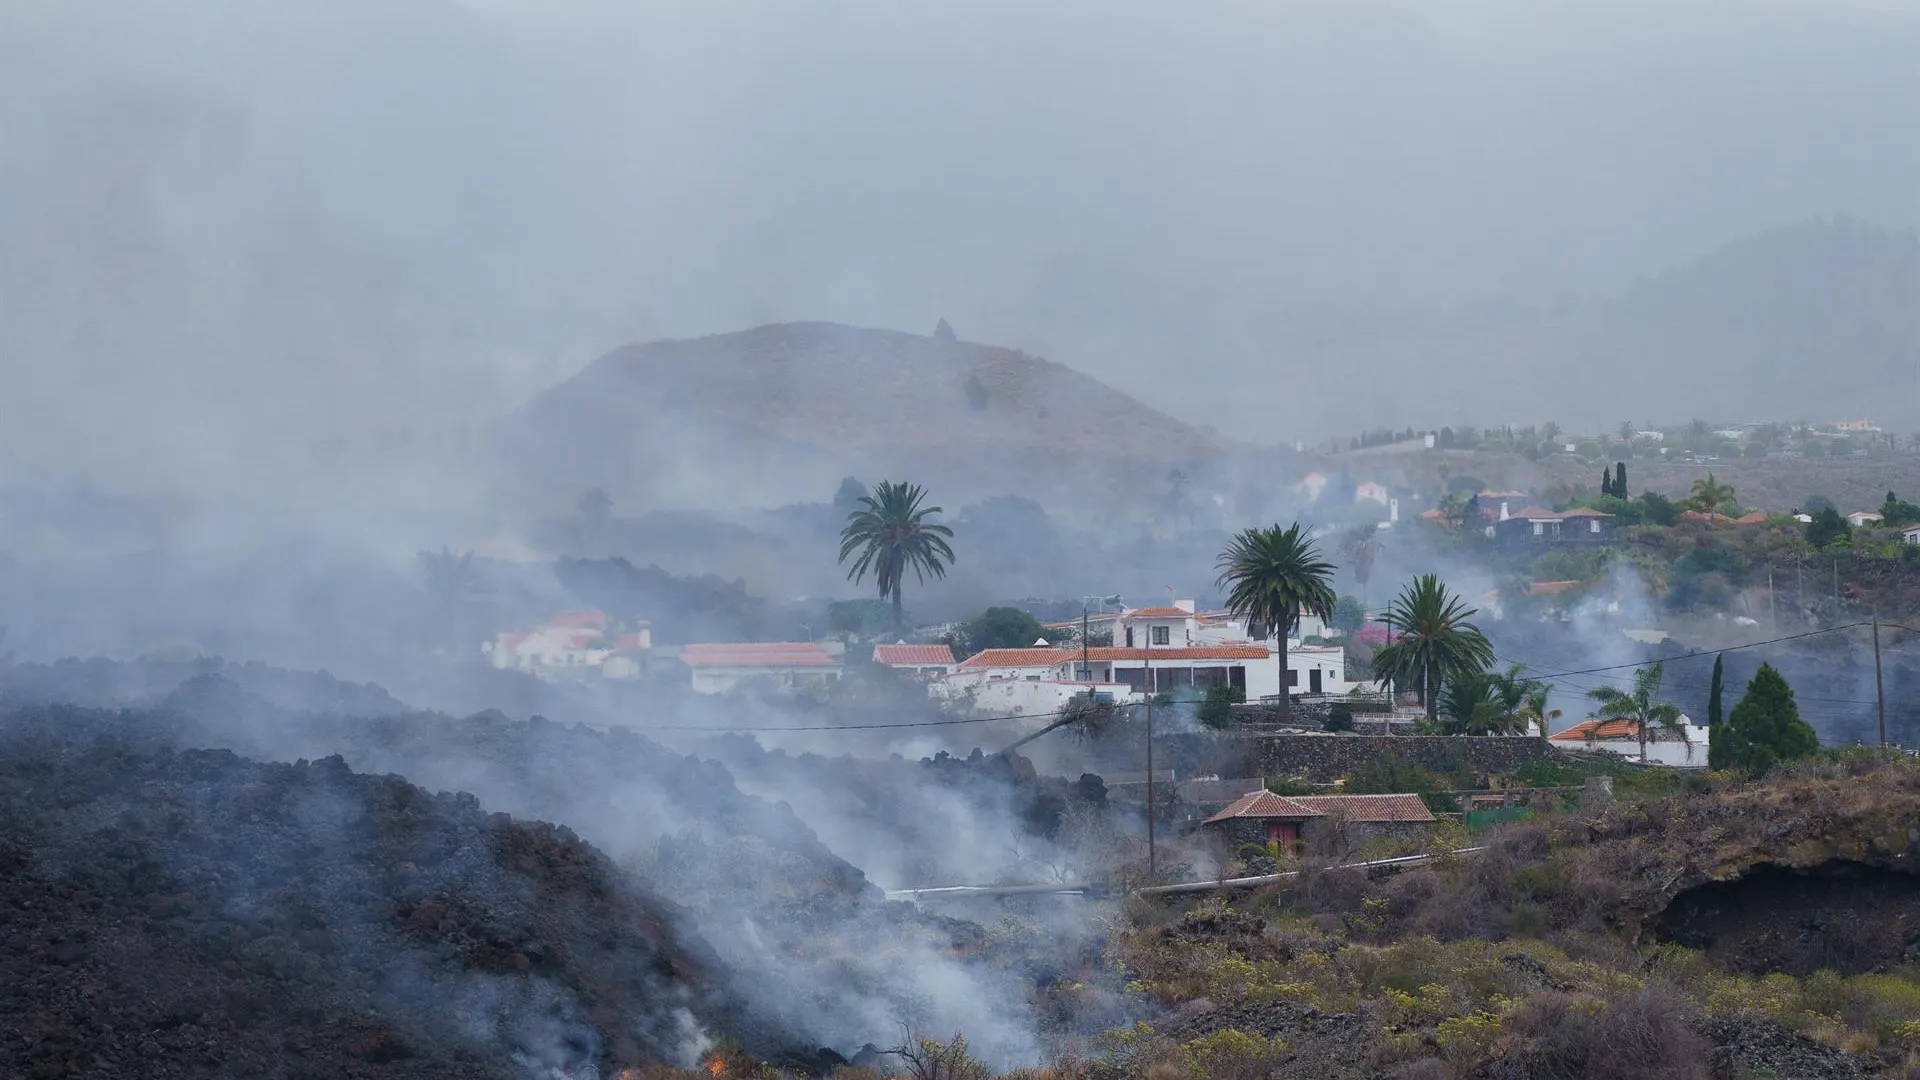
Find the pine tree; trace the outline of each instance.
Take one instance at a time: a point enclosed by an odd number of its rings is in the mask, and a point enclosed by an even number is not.
[[[1601,487],[1601,492],[1603,496],[1611,496],[1614,494],[1611,470],[1603,468]]]
[[[955,333],[945,318],[940,317],[933,334],[936,339],[946,341],[954,341],[956,337]]]
[[[1818,736],[1800,716],[1790,687],[1776,669],[1764,662],[1725,721],[1711,729],[1709,744],[1709,767],[1737,771],[1753,776],[1761,775],[1780,762],[1809,756],[1818,750]]]
[[[1724,719],[1723,706],[1723,654],[1716,655],[1710,681],[1707,719],[1709,729],[1718,727]]]
[[[1615,496],[1623,500],[1630,499],[1625,461],[1618,461],[1616,465],[1616,475],[1613,486]]]

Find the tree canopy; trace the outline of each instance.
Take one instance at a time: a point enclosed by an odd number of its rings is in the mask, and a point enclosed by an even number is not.
[[[1277,637],[1280,669],[1287,671],[1287,638],[1304,611],[1330,621],[1337,598],[1332,585],[1334,566],[1321,558],[1316,545],[1297,522],[1288,527],[1248,528],[1232,538],[1217,560],[1217,586],[1226,592],[1226,608],[1247,624],[1249,635],[1258,640]],[[1278,704],[1281,722],[1290,716],[1288,696],[1282,692]]]
[[[956,627],[950,639],[956,658],[964,658],[986,649],[1032,647],[1043,635],[1043,628],[1029,612],[1012,606],[993,606]]]
[[[1483,672],[1495,659],[1491,643],[1470,620],[1477,610],[1469,607],[1432,573],[1415,578],[1390,605],[1383,618],[1395,636],[1374,654],[1372,665],[1376,674],[1402,684],[1415,685],[1427,710],[1429,723],[1437,723],[1440,690],[1447,685]]]
[[[929,576],[942,579],[955,556],[949,542],[953,530],[929,519],[943,511],[940,506],[924,506],[926,491],[915,483],[882,481],[859,499],[860,509],[851,513],[841,535],[840,564],[855,559],[847,577],[858,584],[870,571],[874,576],[880,598],[892,600],[895,628],[903,625],[902,588],[909,569],[922,585]]]
[[[1756,776],[1764,773],[1779,762],[1809,756],[1818,750],[1819,742],[1815,731],[1800,716],[1792,689],[1774,667],[1763,662],[1723,724],[1714,726],[1710,733],[1709,766]]]

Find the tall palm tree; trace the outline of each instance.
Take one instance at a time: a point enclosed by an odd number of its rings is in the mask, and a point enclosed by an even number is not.
[[[1376,675],[1415,684],[1430,724],[1437,722],[1440,690],[1447,684],[1482,673],[1495,658],[1490,641],[1468,620],[1477,613],[1454,594],[1432,573],[1415,578],[1389,607],[1383,619],[1395,636],[1374,654],[1373,667]]]
[[[1711,470],[1707,475],[1694,481],[1690,501],[1694,507],[1704,513],[1712,513],[1735,499],[1735,489],[1730,485],[1719,481]]]
[[[913,483],[881,481],[867,494],[859,496],[860,509],[851,512],[842,533],[838,561],[843,564],[859,553],[847,577],[856,584],[872,571],[882,600],[891,599],[896,632],[903,628],[902,590],[905,574],[910,568],[922,585],[928,576],[943,578],[955,555],[947,540],[953,536],[952,529],[927,519],[944,511],[938,506],[922,506],[926,491]]]
[[[1591,689],[1588,695],[1597,705],[1591,717],[1603,719],[1623,718],[1634,722],[1637,729],[1640,762],[1647,761],[1648,730],[1656,726],[1685,736],[1683,716],[1678,706],[1658,699],[1663,675],[1663,663],[1656,662],[1635,671],[1631,691],[1624,691],[1616,687],[1604,686]]]
[[[1276,636],[1282,685],[1278,701],[1279,720],[1284,723],[1290,719],[1290,702],[1285,683],[1288,666],[1288,635],[1305,612],[1330,620],[1337,599],[1331,583],[1335,567],[1321,558],[1316,545],[1297,522],[1289,527],[1250,528],[1234,536],[1215,562],[1220,573],[1215,586],[1227,591],[1226,606],[1236,617],[1247,621],[1249,635],[1259,641]]]

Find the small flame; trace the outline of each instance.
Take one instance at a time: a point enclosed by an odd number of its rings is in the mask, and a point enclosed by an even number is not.
[[[726,1070],[726,1063],[724,1057],[717,1052],[710,1055],[704,1063],[710,1076],[717,1078],[723,1076]]]

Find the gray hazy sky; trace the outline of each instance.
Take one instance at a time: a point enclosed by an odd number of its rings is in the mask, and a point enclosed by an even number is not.
[[[1920,4],[1763,0],[1436,0],[1426,3],[1080,0],[690,0],[680,4],[508,0],[11,0],[0,12],[0,453],[16,478],[88,473],[116,485],[299,476],[313,462],[390,451],[496,411],[620,342],[811,318],[925,331],[943,314],[968,338],[1027,348],[1087,371],[1188,420],[1259,439],[1280,407],[1307,417],[1306,435],[1368,424],[1363,402],[1289,402],[1274,329],[1395,307],[1602,296],[1741,235],[1819,215],[1843,213],[1894,228],[1920,223]]]

